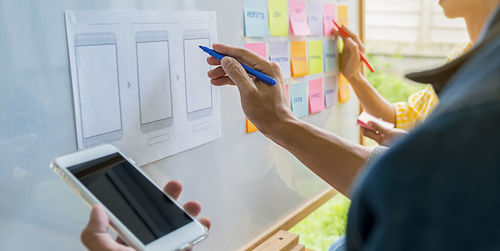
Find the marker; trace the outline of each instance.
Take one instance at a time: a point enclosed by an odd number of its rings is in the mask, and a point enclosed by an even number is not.
[[[335,20],[332,20],[337,29],[342,37],[346,39],[350,37],[349,36],[345,30],[340,26],[338,24]],[[367,66],[371,72],[374,72],[374,68],[373,67],[369,62],[367,58],[365,56],[360,50],[359,52],[360,56],[362,60]]]
[[[240,63],[247,73],[264,82],[272,86],[276,85],[276,80],[273,78],[244,64]],[[199,46],[202,50],[215,58],[219,60],[222,60],[226,55],[221,54],[209,48],[203,46]]]

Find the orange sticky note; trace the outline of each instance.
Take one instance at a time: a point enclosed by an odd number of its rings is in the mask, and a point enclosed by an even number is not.
[[[306,42],[304,41],[294,41],[292,42],[291,43],[291,59],[292,77],[300,77],[304,76],[308,74],[308,68],[306,52]]]
[[[246,118],[246,132],[247,134],[252,133],[258,131],[258,130],[252,122],[247,119],[249,118]]]
[[[342,5],[338,5],[337,8],[337,22],[340,26],[343,25],[348,26],[348,6]]]
[[[344,74],[339,74],[338,87],[339,98],[339,102],[343,104],[350,100],[351,96],[350,85],[349,81],[342,75]]]

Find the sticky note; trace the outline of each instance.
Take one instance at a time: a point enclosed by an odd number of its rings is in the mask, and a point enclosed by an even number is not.
[[[290,84],[291,107],[294,114],[296,116],[300,118],[308,115],[308,103],[307,86],[308,88],[307,82],[302,83]]]
[[[350,100],[351,96],[350,93],[350,84],[346,78],[341,74],[339,74],[338,84],[339,98],[340,103],[345,103]]]
[[[268,2],[269,28],[271,36],[288,36],[289,25],[288,11],[287,0],[269,0]]]
[[[323,34],[326,35],[331,35],[332,32],[334,28],[334,25],[332,21],[335,20],[336,16],[336,8],[335,4],[327,3],[326,2],[323,6]]]
[[[322,41],[320,40],[313,40],[308,42],[308,58],[309,74],[314,74],[323,72],[323,56]]]
[[[267,4],[266,0],[244,0],[244,22],[245,26],[244,28],[245,32],[245,36],[250,37],[265,37],[269,36],[269,26],[268,17]]]
[[[306,53],[306,42],[304,41],[294,41],[292,42],[291,43],[291,63],[292,77],[300,77],[304,76],[308,74],[308,67]]]
[[[264,58],[266,58],[266,43],[249,43],[245,44],[245,48],[246,48],[259,55]],[[258,130],[253,124],[253,123],[246,118],[246,130],[247,134],[258,131]]]
[[[311,34],[309,26],[308,26],[306,9],[306,5],[304,1],[294,0],[290,0],[290,25],[292,33],[297,36],[306,36]]]
[[[345,25],[343,26],[348,26],[348,6],[342,5],[338,5],[337,8],[337,21],[340,26]]]
[[[269,44],[269,54],[270,60],[277,63],[280,67],[284,78],[291,78],[290,66],[289,53],[289,46],[288,42],[284,41],[282,42],[273,42]]]
[[[249,43],[245,44],[245,48],[246,48],[259,55],[264,58],[266,58],[266,43]],[[256,127],[253,124],[253,123],[246,118],[246,130],[247,134],[257,131],[258,131]]]
[[[320,36],[324,33],[323,32],[322,4],[318,2],[308,2],[308,23],[311,33],[311,35],[316,36]]]
[[[246,118],[246,132],[247,134],[252,133],[258,131],[258,130],[252,122],[247,119],[249,118]]]
[[[267,48],[266,43],[247,43],[246,45],[245,43],[245,48],[246,48],[255,53],[259,55],[264,58],[267,58],[266,55],[267,54],[266,51]]]
[[[324,110],[325,110],[325,104],[323,90],[323,86],[322,79],[317,79],[309,81],[309,113],[312,114],[320,112]]]
[[[338,53],[337,40],[329,39],[325,39],[327,40],[323,40],[323,48],[324,72],[327,72],[338,71]]]
[[[336,105],[338,101],[339,98],[337,84],[338,80],[338,76],[336,75],[332,75],[334,76],[328,76],[324,78],[324,88],[325,104],[326,108],[328,108]]]

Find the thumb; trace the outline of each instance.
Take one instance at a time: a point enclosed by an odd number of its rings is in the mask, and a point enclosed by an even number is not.
[[[245,93],[254,88],[255,88],[255,86],[252,80],[248,75],[242,66],[238,61],[233,58],[227,56],[222,59],[221,64],[222,67],[228,76],[235,84],[241,92],[245,92]]]
[[[103,207],[99,205],[93,207],[91,213],[88,225],[86,227],[83,231],[81,235],[81,239],[84,245],[90,250],[132,250],[120,244],[115,241],[108,232],[109,224],[109,217]]]
[[[87,224],[86,230],[88,229],[89,230],[96,233],[107,233],[109,224],[109,218],[105,211],[103,207],[99,205],[95,205],[92,209],[88,225]]]

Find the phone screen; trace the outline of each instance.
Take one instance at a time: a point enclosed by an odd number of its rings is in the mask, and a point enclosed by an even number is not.
[[[74,166],[67,169],[107,208],[142,242],[146,245],[184,226],[193,221],[190,217],[123,157],[123,156],[117,153]]]

